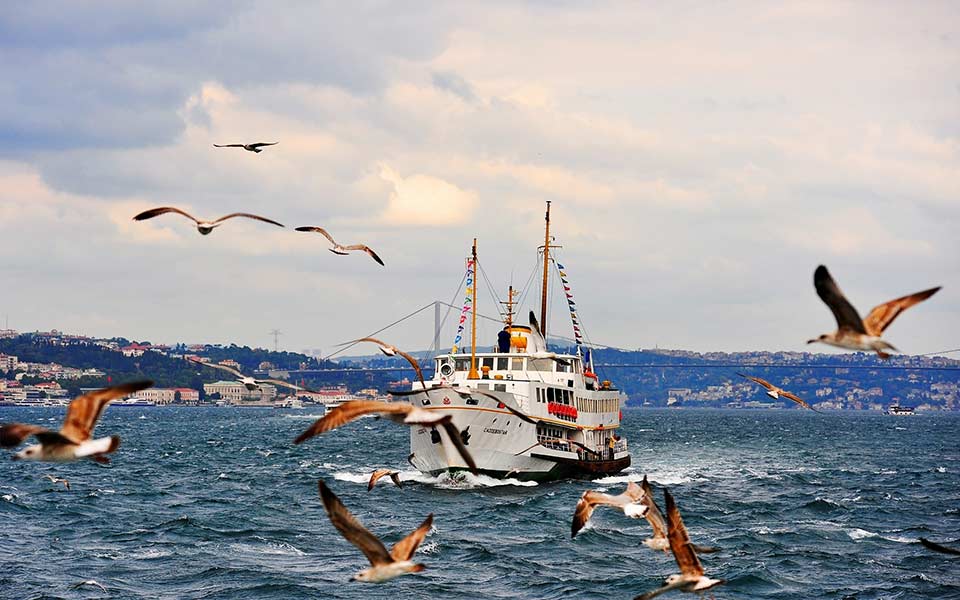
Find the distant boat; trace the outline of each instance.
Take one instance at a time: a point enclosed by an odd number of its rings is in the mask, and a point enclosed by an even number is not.
[[[112,402],[112,406],[125,407],[153,407],[157,406],[155,401],[138,398],[127,398],[125,399],[119,400]]]
[[[909,416],[916,415],[915,409],[911,407],[906,407],[898,405],[891,405],[888,410],[884,411],[884,414],[898,416]]]

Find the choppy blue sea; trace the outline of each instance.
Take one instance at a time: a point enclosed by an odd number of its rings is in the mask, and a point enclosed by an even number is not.
[[[58,465],[0,461],[0,598],[371,598],[630,598],[657,585],[677,568],[671,557],[639,545],[650,534],[647,524],[601,508],[578,538],[570,540],[571,512],[581,492],[592,487],[619,493],[627,481],[648,474],[655,487],[668,486],[676,498],[692,538],[699,544],[721,546],[722,553],[701,557],[708,574],[729,580],[715,591],[716,598],[837,599],[960,598],[960,559],[928,551],[916,541],[921,536],[959,545],[960,533],[960,415],[901,417],[848,413],[626,410],[624,432],[632,446],[634,465],[627,473],[591,482],[573,481],[539,484],[469,478],[463,482],[424,477],[407,466],[408,432],[392,423],[367,418],[294,448],[290,441],[316,417],[306,410],[110,407],[96,433],[122,435],[123,442],[108,468],[89,462]],[[324,479],[366,526],[392,544],[413,529],[432,511],[435,526],[416,556],[428,570],[378,586],[347,581],[367,563],[332,527],[317,496],[317,479]],[[23,421],[58,426],[63,410],[0,407],[0,421]],[[408,484],[401,491],[385,480],[369,494],[365,489],[368,473],[383,466],[400,469]],[[42,478],[47,473],[70,479],[70,493]],[[93,578],[108,590],[71,585]]]

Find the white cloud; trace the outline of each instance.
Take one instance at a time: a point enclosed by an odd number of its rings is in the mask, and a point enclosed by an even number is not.
[[[472,216],[476,199],[475,194],[461,189],[455,185],[431,175],[416,174],[405,177],[386,164],[380,166],[380,177],[392,186],[387,206],[382,218],[384,223],[399,226],[440,226],[461,224],[469,221]]]

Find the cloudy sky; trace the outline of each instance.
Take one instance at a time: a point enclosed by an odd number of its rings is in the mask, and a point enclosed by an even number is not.
[[[892,325],[887,338],[909,353],[960,347],[960,4],[949,3],[584,2],[155,2],[21,2],[0,15],[0,312],[18,330],[50,329],[159,342],[218,342],[270,346],[269,330],[280,328],[285,349],[323,348],[368,333],[436,299],[454,300],[472,238],[477,236],[485,272],[501,298],[510,282],[522,289],[534,267],[546,200],[553,200],[554,229],[587,332],[595,342],[631,348],[655,346],[699,350],[806,350],[805,340],[832,329],[835,322],[812,288],[812,270],[823,262],[862,313],[884,300],[939,284],[945,289]],[[205,238],[175,215],[135,224],[130,216],[157,205],[175,205],[209,218],[242,209],[275,218],[289,228],[234,220]],[[319,236],[291,231],[298,225],[324,225],[343,242],[367,241],[385,260],[385,269],[362,255],[334,257]],[[432,342],[432,310],[383,335],[398,345],[424,349]],[[259,155],[211,145],[240,141],[280,141]],[[572,334],[559,298],[549,328],[558,335]],[[495,312],[490,293],[483,291],[480,312]],[[442,340],[452,343],[454,314]]]

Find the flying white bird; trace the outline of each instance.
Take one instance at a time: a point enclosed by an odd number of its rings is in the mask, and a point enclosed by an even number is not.
[[[661,594],[675,589],[680,591],[701,593],[726,582],[722,580],[705,577],[703,568],[691,543],[679,511],[671,494],[664,489],[668,521],[668,538],[671,550],[680,569],[680,574],[670,575],[665,581],[662,587],[638,596],[633,600],[648,600]]]
[[[158,207],[140,213],[134,216],[132,220],[141,221],[146,220],[158,216],[169,213],[179,214],[193,221],[197,226],[198,231],[203,235],[207,235],[215,228],[219,226],[226,220],[236,217],[242,217],[256,220],[275,225],[281,227],[285,227],[282,224],[267,218],[253,214],[240,212],[229,214],[213,221],[207,221],[199,220],[183,210],[173,207]]]
[[[374,471],[371,475],[368,484],[368,492],[371,491],[376,484],[378,480],[385,476],[389,476],[395,485],[400,488],[403,488],[403,484],[399,477],[399,472],[390,470],[390,469],[381,468]]]
[[[92,440],[92,433],[104,409],[113,400],[153,386],[153,381],[139,381],[101,389],[78,397],[69,404],[64,423],[58,433],[44,427],[26,424],[14,423],[0,427],[0,447],[14,448],[30,436],[35,437],[40,443],[25,448],[13,456],[14,460],[65,462],[87,457],[101,463],[108,463],[109,459],[105,455],[114,452],[120,444],[120,436],[114,436]]]
[[[262,152],[262,148],[278,144],[279,142],[268,143],[260,142],[259,143],[243,144],[227,144],[223,145],[213,144],[214,147],[223,148],[231,148],[235,147],[256,153]]]
[[[369,560],[372,566],[355,574],[352,580],[373,583],[381,583],[401,575],[420,572],[425,569],[425,565],[413,563],[411,559],[432,526],[433,514],[428,515],[422,524],[388,551],[382,542],[356,519],[323,481],[319,479],[318,486],[322,501],[332,523],[345,539],[357,547]]]
[[[668,538],[668,523],[654,500],[652,489],[646,475],[641,483],[644,494],[641,501],[648,509],[644,515],[653,530],[653,537],[643,541],[643,544],[654,550],[670,551],[670,546]],[[693,545],[694,550],[698,553],[711,553],[718,552],[720,548]]]
[[[761,378],[747,375],[740,373],[736,374],[750,380],[766,388],[766,394],[774,399],[778,399],[782,396],[789,399],[802,407],[812,410],[815,412],[820,412],[805,401],[794,394],[776,386]]]
[[[591,490],[585,491],[576,505],[571,527],[571,538],[575,537],[580,530],[584,527],[591,517],[593,512],[598,505],[606,505],[618,508],[627,516],[633,518],[642,518],[647,511],[647,507],[642,504],[643,489],[634,482],[629,482],[625,491],[621,494],[615,496]]]
[[[474,475],[479,474],[476,464],[463,442],[460,432],[452,422],[451,415],[436,411],[429,411],[404,402],[389,402],[356,400],[345,402],[332,410],[318,420],[294,440],[294,444],[299,444],[317,435],[334,429],[365,415],[372,414],[380,414],[395,422],[411,426],[441,427],[466,464]]]
[[[808,340],[807,344],[821,342],[841,348],[876,352],[881,359],[886,359],[891,356],[883,350],[898,350],[880,337],[884,331],[900,313],[931,296],[939,290],[939,286],[889,301],[873,308],[865,319],[861,319],[856,310],[843,294],[825,266],[819,265],[814,274],[814,284],[818,295],[831,310],[837,322],[838,328],[835,332],[824,334],[815,339]]]
[[[346,255],[355,250],[365,252],[373,259],[382,266],[384,266],[384,262],[368,245],[362,244],[342,245],[336,242],[326,230],[320,227],[312,226],[302,226],[296,228],[296,231],[307,232],[314,232],[319,233],[325,237],[333,246],[329,251],[339,255]]]
[[[190,357],[188,360],[196,364],[221,370],[230,373],[236,377],[238,382],[244,385],[250,392],[259,388],[261,384],[269,384],[283,387],[299,391],[312,391],[308,389],[279,379],[261,378],[255,378],[251,376],[246,376],[239,371],[228,366],[207,362],[203,362]]]

